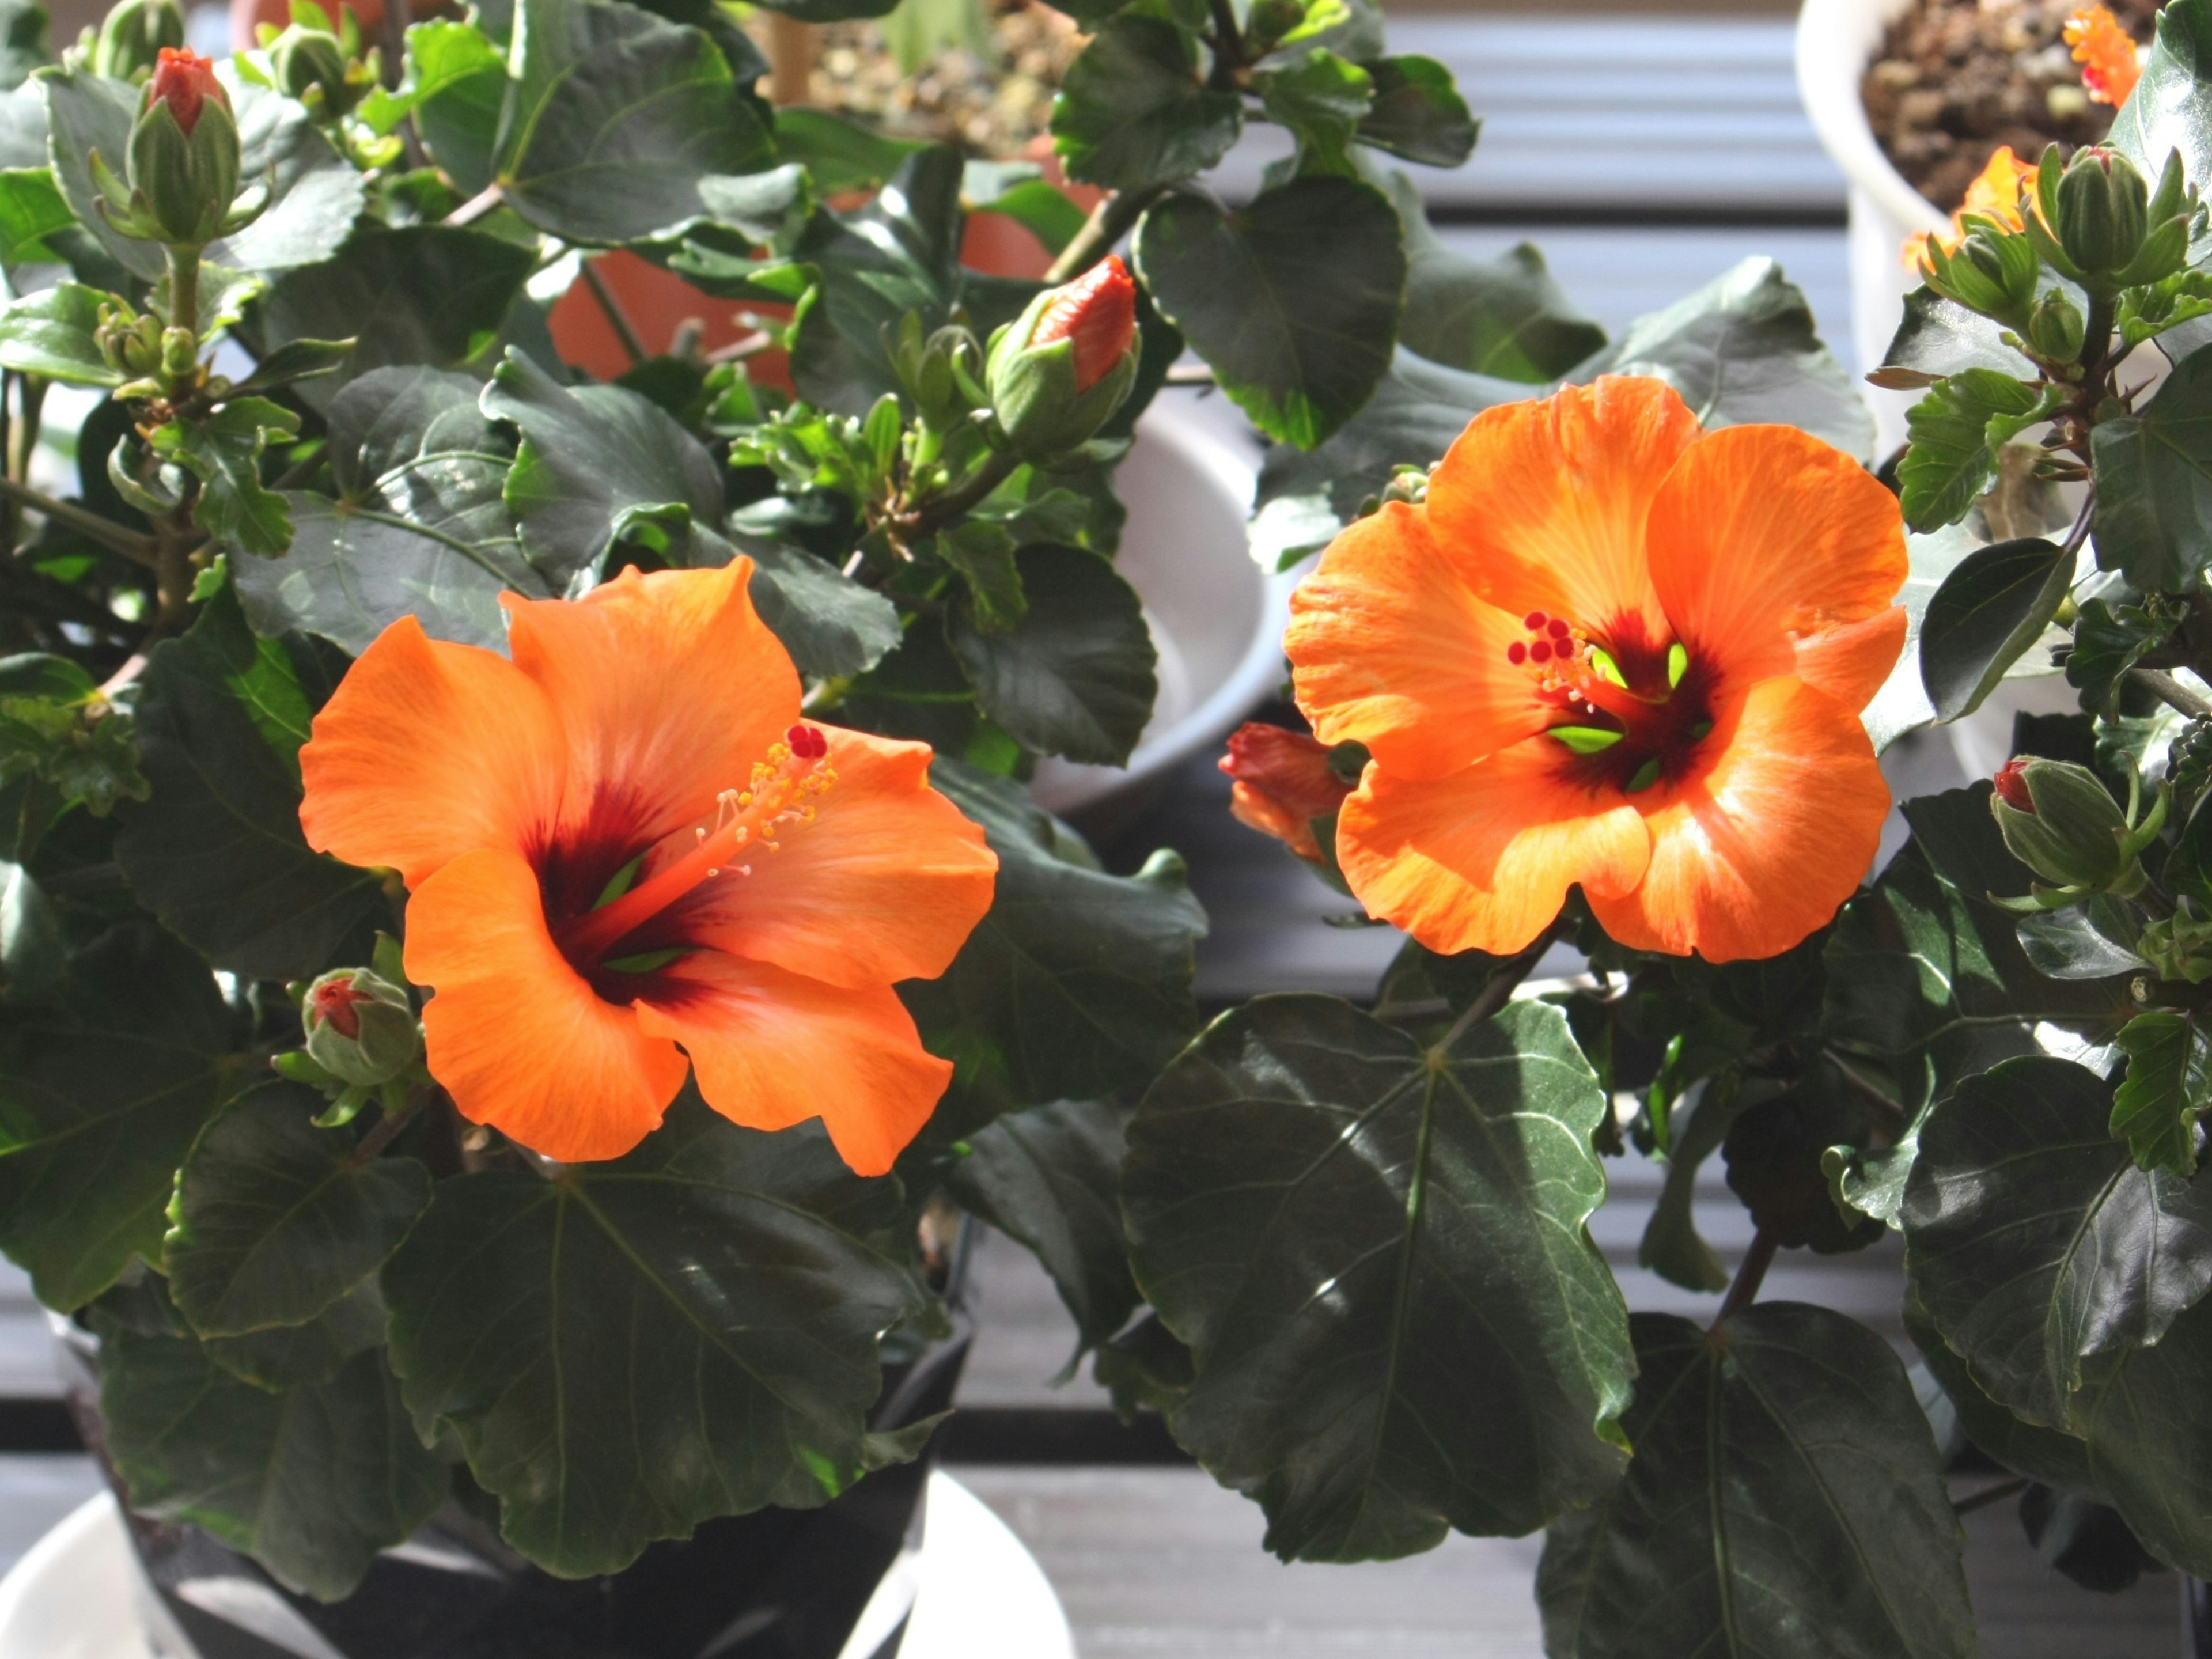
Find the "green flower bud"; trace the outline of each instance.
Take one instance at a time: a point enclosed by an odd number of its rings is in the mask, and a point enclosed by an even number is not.
[[[2133,842],[2136,829],[2095,773],[2077,764],[2037,758],[2010,760],[1997,775],[1990,805],[2006,844],[2015,858],[2048,882],[2084,895],[2112,890],[2126,895],[2140,889],[2144,878]]]
[[[173,380],[191,375],[198,366],[198,340],[192,330],[173,326],[164,330],[161,337],[160,361],[162,372]]]
[[[2169,917],[2155,919],[2146,924],[2136,945],[2136,952],[2164,980],[2199,984],[2212,977],[2212,921],[2200,920],[2185,908]]]
[[[327,32],[303,27],[296,22],[287,27],[268,47],[276,83],[287,94],[326,112],[343,113],[356,100],[348,81],[348,57],[337,39]]]
[[[145,212],[167,242],[202,246],[216,236],[237,196],[240,168],[240,139],[228,102],[208,61],[189,52],[166,52],[148,88],[146,103],[131,133],[126,179],[135,206],[143,197]]]
[[[335,1077],[352,1085],[375,1085],[398,1077],[415,1065],[422,1049],[419,1024],[404,992],[368,969],[348,968],[323,975],[307,989],[301,1006],[307,1055]]]
[[[2142,247],[2148,228],[2148,186],[2140,173],[2123,155],[2101,146],[2087,146],[2076,152],[2060,177],[2057,190],[2057,237],[2068,258],[2086,275],[2118,272],[2130,265]]]
[[[1038,295],[1018,319],[994,334],[986,366],[986,379],[994,415],[1014,451],[1029,461],[1046,461],[1075,449],[1094,436],[1128,395],[1137,368],[1134,285],[1119,257],[1112,256],[1073,283]]]
[[[2078,356],[2085,342],[2086,321],[2081,311],[2061,289],[2053,289],[2043,295],[2030,313],[2027,332],[2029,344],[2045,358],[2057,363],[2072,363]]]
[[[182,11],[173,0],[121,0],[104,18],[94,45],[89,66],[95,76],[131,82],[155,70],[161,48],[182,48],[185,40],[185,26]]]

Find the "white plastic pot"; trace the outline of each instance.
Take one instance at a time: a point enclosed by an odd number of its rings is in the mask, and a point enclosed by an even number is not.
[[[1866,116],[1860,88],[1867,65],[1879,50],[1886,27],[1912,0],[1804,0],[1796,33],[1796,65],[1801,100],[1826,150],[1844,174],[1848,184],[1847,252],[1855,360],[1862,374],[1879,366],[1902,319],[1904,299],[1920,282],[1903,259],[1903,244],[1913,234],[1947,228],[1949,216],[1927,200],[1897,171],[1882,151]],[[1905,441],[1905,415],[1915,394],[1862,387],[1875,416],[1881,452],[1885,454]]]

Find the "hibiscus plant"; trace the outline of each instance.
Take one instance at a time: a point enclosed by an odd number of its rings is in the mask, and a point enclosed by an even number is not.
[[[305,1595],[344,1597],[386,1549],[441,1512],[566,1577],[615,1572],[714,1516],[822,1504],[930,1437],[879,1399],[893,1369],[951,1335],[963,1212],[1023,1241],[1052,1273],[1100,1378],[1266,1510],[1279,1554],[1345,1562],[1550,1528],[1538,1589],[1554,1655],[1666,1656],[1713,1649],[1953,1656],[1974,1644],[1948,1466],[1978,1455],[2068,1571],[2109,1584],[2157,1564],[2212,1573],[2212,1447],[2197,1430],[2212,1241],[2192,1181],[2212,1073],[2197,988],[2212,976],[2203,428],[2212,298],[2197,171],[2212,143],[2212,0],[2177,0],[2116,137],[1935,243],[1883,383],[1925,388],[1902,458],[1877,458],[1866,409],[1775,265],[1754,259],[1608,342],[1524,248],[1485,262],[1446,247],[1387,156],[1455,166],[1476,129],[1440,65],[1388,53],[1367,0],[1088,0],[1054,132],[1089,214],[1028,171],[762,104],[750,38],[708,0],[520,0],[362,33],[311,6],[222,65],[189,52],[167,0],[128,0],[55,61],[33,7],[9,9],[0,63],[0,1246],[98,1347],[100,1447],[139,1511],[201,1525]],[[1171,851],[1108,867],[1024,789],[1038,758],[1124,762],[1152,714],[1156,665],[1139,598],[1115,569],[1115,464],[1186,350],[1267,440],[1253,549],[1306,575],[1285,645],[1306,732],[1249,727],[1231,744],[1238,809],[1408,942],[1370,1001],[1267,996],[1202,1024],[1191,981],[1204,920]],[[2085,712],[2022,721],[2000,780],[1905,803],[1903,848],[1875,868],[1891,805],[1880,750],[2061,665]],[[1756,1297],[1777,1251],[1863,1249],[1902,1231],[1915,1368],[1839,1312]],[[1711,1313],[1632,1317],[1587,1229],[1613,1158],[1665,1165],[1640,1259]],[[656,264],[747,319],[736,346],[639,339],[593,260]],[[565,364],[548,316],[571,290],[606,310],[636,360],[611,384]],[[1757,1232],[1732,1280],[1693,1224],[1698,1170],[1717,1154]],[[1054,260],[1043,283],[964,268],[969,212],[1014,217]],[[1199,183],[1254,119],[1286,129],[1290,151],[1233,211]],[[1589,971],[1530,979],[1560,944]],[[802,0],[816,21],[888,8]]]

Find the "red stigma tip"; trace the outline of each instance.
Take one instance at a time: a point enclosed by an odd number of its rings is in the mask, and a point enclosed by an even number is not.
[[[1548,623],[1548,632],[1555,639],[1563,639],[1568,635],[1571,631],[1571,625],[1563,618],[1553,618]]]
[[[787,731],[787,740],[794,757],[804,759],[819,759],[827,755],[827,738],[820,730],[803,724],[794,724]]]
[[[1526,661],[1529,653],[1528,645],[1520,641],[1515,641],[1509,645],[1506,651],[1507,660],[1516,666]]]
[[[1524,617],[1524,626],[1532,632],[1544,629],[1548,620],[1547,614],[1540,611],[1535,611],[1529,613]]]
[[[2036,809],[2024,776],[2027,762],[2024,758],[2016,757],[2007,762],[1996,774],[1993,781],[1996,795],[2008,805],[2020,811],[2033,814]]]
[[[1530,646],[1528,653],[1531,659],[1540,664],[1548,661],[1553,654],[1553,647],[1547,641],[1539,639]]]

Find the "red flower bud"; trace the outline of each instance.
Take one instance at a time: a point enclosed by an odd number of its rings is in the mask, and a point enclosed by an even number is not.
[[[1231,809],[1235,817],[1248,826],[1283,841],[1297,857],[1321,863],[1322,854],[1311,829],[1311,820],[1335,812],[1352,789],[1328,764],[1329,748],[1311,737],[1272,725],[1249,722],[1232,733],[1219,769],[1234,780]]]
[[[328,1024],[349,1041],[359,1041],[362,1030],[361,1019],[355,1005],[373,1000],[348,979],[333,977],[316,983],[309,995],[310,1018]]]
[[[2025,757],[2016,757],[2007,762],[1995,775],[1993,781],[1996,793],[2008,806],[2022,812],[2033,814],[2036,809],[2024,775],[2027,763]]]
[[[1103,380],[1130,348],[1136,332],[1134,283],[1119,256],[1112,255],[1079,278],[1060,289],[1042,317],[1030,343],[1034,348],[1071,338],[1074,343],[1074,364],[1078,392],[1086,392]]]
[[[197,124],[204,100],[210,96],[228,106],[227,97],[216,76],[213,62],[188,48],[161,48],[157,64],[147,86],[147,108],[157,100],[167,102],[181,131],[190,136]]]

